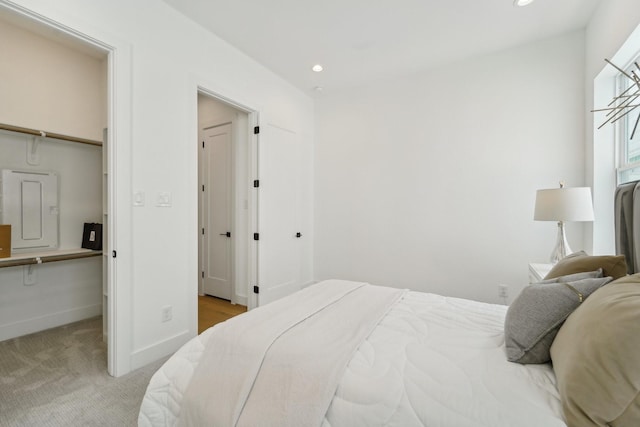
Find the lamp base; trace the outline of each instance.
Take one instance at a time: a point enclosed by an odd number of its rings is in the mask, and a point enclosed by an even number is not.
[[[551,264],[556,264],[560,260],[565,257],[572,252],[567,241],[565,232],[564,223],[563,221],[558,221],[558,230],[556,246],[554,248],[551,254],[550,260]]]

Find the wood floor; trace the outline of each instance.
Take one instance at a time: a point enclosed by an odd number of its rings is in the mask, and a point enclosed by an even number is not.
[[[206,295],[204,296],[198,296],[198,332],[199,334],[208,328],[218,323],[222,322],[247,311],[247,307],[240,305],[233,305],[228,301],[210,296]]]

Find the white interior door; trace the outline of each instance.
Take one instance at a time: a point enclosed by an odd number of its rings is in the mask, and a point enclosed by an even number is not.
[[[259,284],[258,305],[262,305],[299,290],[301,286],[301,241],[304,237],[300,228],[300,185],[301,150],[298,133],[272,125],[267,125],[259,145],[260,173],[260,204],[259,227],[260,233],[258,245],[258,275]]]
[[[232,273],[232,235],[231,231],[232,205],[232,130],[231,123],[207,128],[203,130],[203,187],[203,209],[202,213],[203,263],[203,290],[205,294],[225,299],[231,300],[233,284]]]

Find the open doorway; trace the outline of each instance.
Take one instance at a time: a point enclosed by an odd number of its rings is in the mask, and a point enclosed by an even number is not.
[[[7,175],[11,170],[25,178],[16,181],[21,186],[32,181],[31,176],[48,176],[51,180],[46,192],[40,184],[32,186],[34,198],[27,204],[23,196],[11,196],[22,203],[20,215],[0,215],[0,223],[7,222],[15,230],[32,230],[54,237],[45,244],[15,245],[15,231],[10,245],[13,252],[0,267],[0,275],[11,310],[4,310],[0,325],[0,340],[10,339],[77,322],[90,322],[91,328],[104,342],[93,354],[103,357],[106,369],[113,374],[113,342],[115,335],[110,334],[109,291],[112,287],[110,248],[112,241],[106,236],[115,230],[112,199],[112,139],[107,132],[111,119],[111,80],[112,52],[108,47],[43,18],[0,4],[0,23],[2,38],[11,41],[3,46],[3,56],[15,58],[0,73],[5,84],[2,90],[3,103],[0,142],[0,167]],[[103,232],[102,244],[87,246],[83,241],[83,228],[86,223],[100,224],[93,234]],[[35,206],[35,219],[25,215],[25,206]],[[42,193],[47,195],[48,205],[43,204]],[[39,219],[48,214],[46,225]],[[8,187],[2,191],[6,195],[12,190]]]
[[[250,199],[251,151],[249,147],[251,138],[249,114],[206,93],[198,92],[198,150],[199,180],[198,184],[199,202],[198,228],[199,240],[198,332],[247,310],[250,277],[250,232],[251,228]]]

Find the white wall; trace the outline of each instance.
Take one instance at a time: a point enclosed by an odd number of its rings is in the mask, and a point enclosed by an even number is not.
[[[498,303],[497,284],[510,284],[511,300],[527,282],[527,262],[546,262],[556,239],[556,223],[532,221],[536,188],[555,188],[561,178],[570,186],[584,185],[584,40],[582,31],[454,64],[400,80],[380,82],[372,86],[321,96],[316,106],[315,191],[315,266],[317,279],[337,277]],[[567,235],[574,251],[583,248],[581,227],[569,226]]]
[[[197,154],[193,142],[197,137],[197,89],[198,85],[260,112],[260,120],[303,131],[310,142],[313,134],[313,103],[311,99],[239,51],[182,16],[165,4],[154,0],[88,2],[80,0],[17,0],[19,5],[91,37],[116,47],[118,57],[113,69],[117,77],[115,114],[118,124],[116,162],[119,173],[115,189],[118,216],[116,273],[118,280],[115,298],[118,302],[118,365],[115,369],[117,376],[169,353],[196,334],[197,286],[198,263],[197,258]],[[156,207],[154,202],[157,192],[168,191],[173,195],[171,208]],[[133,189],[145,191],[148,202],[144,207],[133,209],[131,197]],[[173,306],[173,320],[161,323],[162,306]],[[268,146],[266,134],[260,141]],[[312,265],[310,256],[304,265]]]
[[[4,61],[0,69],[0,122],[11,125],[26,127],[75,136],[102,140],[102,129],[106,123],[105,110],[106,103],[104,58],[89,55],[6,22],[0,22],[0,56],[12,59]],[[53,263],[31,267],[36,271],[37,283],[28,287],[23,284],[23,267],[0,268],[0,340],[6,339],[97,315],[102,312],[102,259],[97,258]],[[102,153],[100,147],[46,139],[39,144],[40,165],[27,165],[27,148],[33,137],[0,131],[0,169],[12,169],[56,172],[59,177],[59,248],[64,249],[81,247],[83,222],[102,222]]]
[[[606,65],[604,58],[608,59],[620,66],[640,54],[640,35],[636,29],[640,24],[640,8],[636,0],[608,0],[600,2],[586,29],[585,36],[586,55],[585,62],[586,137],[585,141],[586,163],[586,182],[594,187],[594,204],[596,219],[592,227],[587,228],[587,237],[592,243],[594,253],[614,253],[614,215],[615,165],[614,126],[608,124],[600,130],[596,129],[603,121],[603,114],[594,115],[590,110],[604,107],[611,101],[615,71],[611,66]],[[625,49],[620,49],[635,29],[633,40],[629,40]],[[600,73],[600,80],[594,93],[594,80]],[[598,99],[594,103],[594,96]]]

